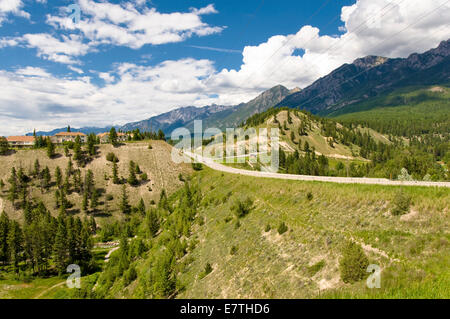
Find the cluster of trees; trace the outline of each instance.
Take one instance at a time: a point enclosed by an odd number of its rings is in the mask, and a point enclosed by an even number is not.
[[[135,129],[135,130],[127,132],[128,134],[128,140],[133,141],[138,141],[150,139],[151,140],[165,140],[165,136],[164,132],[160,129],[156,132],[152,131],[147,131],[141,132],[140,129]]]
[[[406,169],[413,179],[420,180],[446,180],[450,178],[448,171],[450,163],[450,134],[441,130],[443,126],[439,124],[439,129],[433,130],[433,134],[427,134],[413,137],[409,136],[409,143],[405,143],[404,139],[392,135],[398,132],[387,129],[383,133],[388,133],[390,141],[385,143],[374,139],[369,133],[360,129],[362,123],[358,122],[346,121],[343,126],[338,124],[334,120],[318,117],[307,112],[285,108],[272,108],[265,112],[254,115],[245,122],[245,126],[257,126],[263,124],[268,118],[273,116],[283,135],[287,129],[287,123],[291,118],[292,113],[301,116],[302,120],[298,128],[298,136],[308,136],[313,122],[320,124],[322,135],[326,137],[330,146],[334,147],[338,143],[348,146],[352,151],[354,156],[360,156],[371,161],[364,164],[351,163],[347,166],[340,162],[334,167],[329,167],[328,161],[324,156],[315,156],[315,151],[306,141],[303,146],[301,141],[295,141],[295,133],[291,130],[291,140],[298,145],[298,151],[305,153],[304,157],[297,152],[288,156],[280,151],[280,167],[288,173],[297,174],[342,176],[361,177],[380,177],[396,179],[401,175],[402,169]],[[284,121],[283,127],[277,118],[277,114],[282,111],[288,111],[288,121]],[[442,161],[447,167],[441,165]],[[372,128],[377,128],[375,124]]]
[[[52,271],[63,273],[69,264],[78,264],[84,272],[94,270],[95,266],[92,259],[92,236],[95,231],[95,223],[94,219],[82,221],[78,218],[61,214],[57,218],[53,218],[42,202],[37,204],[29,203],[25,209],[25,222],[22,227],[16,220],[10,220],[4,211],[0,217],[0,262],[4,265],[11,265],[17,274],[21,271],[30,270],[40,275]]]
[[[6,138],[0,136],[0,155],[6,155],[8,153],[9,149],[9,144]]]
[[[119,225],[118,222],[110,228],[111,233],[120,236],[120,249],[112,255],[104,271],[100,276],[95,291],[90,297],[102,298],[114,296],[114,289],[118,284],[122,289],[138,278],[136,290],[137,297],[156,298],[170,298],[175,296],[180,288],[180,283],[177,279],[177,274],[186,266],[181,260],[189,250],[188,240],[191,236],[191,228],[196,219],[197,212],[201,199],[201,193],[197,187],[186,182],[185,187],[169,199],[164,190],[161,194],[160,199],[157,207],[148,209],[140,202],[137,207],[133,208],[131,213],[123,224]],[[145,257],[148,267],[139,273],[136,267],[137,261]]]

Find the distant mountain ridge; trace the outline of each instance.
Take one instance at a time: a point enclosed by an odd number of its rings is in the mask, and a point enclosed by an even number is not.
[[[158,131],[160,128],[166,135],[170,135],[173,130],[180,127],[185,127],[193,132],[194,120],[203,120],[203,128],[214,127],[221,129],[225,129],[228,127],[235,127],[246,120],[249,117],[257,113],[263,112],[272,107],[282,100],[291,93],[301,90],[297,88],[291,91],[281,85],[278,85],[264,92],[254,99],[248,102],[233,106],[213,105],[202,107],[197,107],[191,106],[178,108],[169,112],[164,113],[142,121],[128,123],[122,126],[115,126],[117,130],[126,131],[131,131],[137,129],[144,131]],[[71,130],[74,132],[82,132],[86,134],[92,133],[96,134],[109,131],[112,126],[108,126],[103,128],[93,127],[85,127]],[[38,135],[43,135],[47,136],[68,130],[66,127],[48,131],[41,131],[35,133]],[[29,133],[26,135],[31,135],[34,133]]]
[[[438,47],[421,54],[415,53],[406,58],[398,58],[394,59],[376,56],[368,56],[356,59],[352,64],[345,64],[301,90],[297,88],[290,90],[280,84],[264,92],[251,101],[232,106],[214,105],[202,107],[187,106],[144,120],[126,124],[116,128],[123,131],[130,131],[136,129],[143,131],[155,131],[162,129],[167,136],[177,127],[185,127],[192,131],[195,120],[203,120],[203,128],[214,127],[224,130],[228,127],[236,127],[252,115],[263,112],[274,106],[280,107],[301,108],[320,115],[327,115],[339,111],[340,115],[359,103],[403,87],[414,86],[444,85],[450,83],[450,40],[441,42]],[[72,130],[86,133],[97,133],[108,131],[111,126],[103,128],[89,127]],[[36,132],[41,135],[50,135],[67,129],[63,128],[54,130],[50,132]]]
[[[214,127],[225,130],[228,127],[235,127],[244,121],[249,117],[257,113],[263,112],[272,107],[289,95],[292,92],[280,84],[264,92],[254,99],[248,102],[233,106],[224,106],[214,105],[202,107],[183,107],[151,118],[147,120],[126,124],[120,128],[126,132],[134,129],[147,130],[155,130],[162,129],[166,134],[170,134],[173,130],[179,127],[185,127],[193,131],[194,120],[203,120],[203,128]]]
[[[393,90],[400,87],[416,85],[429,85],[446,83],[450,81],[450,39],[441,43],[438,47],[421,54],[414,53],[407,58],[400,58],[392,59],[383,57],[369,56],[355,60],[352,64],[344,64],[326,76],[319,79],[301,91],[288,96],[276,106],[283,107],[299,108],[323,115],[342,109],[350,105]]]

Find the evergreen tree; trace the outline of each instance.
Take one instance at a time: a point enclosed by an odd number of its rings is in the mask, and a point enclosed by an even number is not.
[[[8,198],[12,203],[14,206],[14,202],[18,197],[17,190],[18,192],[17,176],[15,167],[12,167],[11,171],[11,175],[8,181],[10,184],[10,186],[8,194]]]
[[[130,161],[129,166],[129,175],[128,180],[127,180],[130,185],[135,186],[139,183],[136,176],[136,170],[135,163],[132,161]]]
[[[118,139],[117,133],[114,127],[113,126],[110,130],[109,136],[109,140],[110,142],[113,146],[117,146],[118,144],[117,137]]]
[[[67,171],[68,175],[71,176],[73,172],[73,164],[71,159],[69,157],[69,159],[66,171]]]
[[[33,175],[34,177],[38,177],[40,174],[40,164],[38,159],[36,159],[34,163],[34,168]]]
[[[91,232],[91,233],[95,234],[97,230],[97,225],[94,217],[92,215],[90,218],[90,223],[89,221]]]
[[[10,230],[10,221],[6,213],[3,211],[0,217],[0,261],[3,265],[9,261],[9,259],[8,235]]]
[[[56,183],[59,189],[60,187],[61,189],[62,183],[62,175],[61,170],[59,166],[57,166],[55,170],[55,177]]]
[[[98,194],[98,190],[94,188],[94,189],[91,196],[91,209],[95,210],[97,208],[98,204],[98,199],[99,195]]]
[[[162,189],[160,196],[160,199],[158,204],[158,208],[163,208],[161,209],[169,210],[169,205],[165,189]]]
[[[0,155],[6,155],[8,153],[9,149],[9,144],[6,138],[2,137],[0,137]]]
[[[74,149],[74,153],[73,157],[76,162],[80,163],[80,162],[82,159],[81,140],[80,136],[77,136],[75,140]]]
[[[46,166],[44,170],[42,172],[42,179],[41,184],[44,189],[48,189],[50,186],[51,180],[51,176],[49,168]]]
[[[55,155],[55,147],[50,138],[48,137],[46,142],[47,148],[47,155],[49,158],[53,158]]]
[[[54,260],[56,268],[60,276],[63,272],[64,274],[67,264],[68,252],[67,235],[65,219],[61,216],[58,220],[58,228],[55,237],[55,242],[53,247],[54,255]]]
[[[128,201],[128,197],[126,189],[126,185],[123,185],[122,190],[122,197],[120,205],[120,209],[123,214],[129,214],[131,210],[131,208]]]
[[[118,175],[118,169],[117,162],[115,159],[113,162],[112,174],[113,172],[113,183],[116,184],[120,184],[120,181]]]
[[[89,203],[88,200],[88,194],[86,191],[83,193],[82,208],[84,212],[87,212]]]
[[[84,191],[88,193],[89,197],[91,197],[94,190],[95,183],[94,179],[94,175],[92,171],[92,170],[89,169],[86,173],[85,177],[84,186]]]
[[[139,202],[137,207],[137,211],[143,216],[145,215],[146,208],[145,205],[144,200],[141,198]]]
[[[95,145],[97,140],[95,134],[92,133],[88,135],[87,144],[87,146],[88,152],[90,156],[94,156],[96,154],[96,150]]]
[[[70,157],[70,153],[69,148],[66,144],[64,147],[64,152],[66,157]]]
[[[18,265],[21,260],[21,255],[23,251],[23,238],[22,229],[17,221],[11,221],[10,228],[8,236],[8,240],[7,244],[9,251],[9,257],[14,269],[17,274],[19,271]]]
[[[147,212],[146,217],[146,223],[150,237],[154,237],[157,233],[159,231],[160,225],[160,224],[157,212],[155,209],[151,209],[151,210]]]
[[[165,136],[164,132],[160,129],[158,131],[158,140],[165,140]]]

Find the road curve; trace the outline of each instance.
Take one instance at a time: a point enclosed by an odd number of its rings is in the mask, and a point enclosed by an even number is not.
[[[388,179],[372,178],[360,178],[338,177],[319,176],[297,175],[276,173],[268,172],[252,171],[230,167],[214,162],[211,158],[207,158],[200,155],[187,152],[183,153],[193,159],[215,170],[233,174],[265,178],[269,178],[289,180],[312,181],[346,184],[357,184],[380,185],[403,186],[412,186],[435,187],[445,187],[450,188],[450,182],[437,182],[415,181],[393,181]]]

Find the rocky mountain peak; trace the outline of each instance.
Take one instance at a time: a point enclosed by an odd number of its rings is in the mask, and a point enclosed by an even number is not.
[[[367,56],[365,57],[356,59],[353,63],[355,66],[366,69],[370,68],[375,67],[384,63],[389,60],[388,58],[379,56]]]

